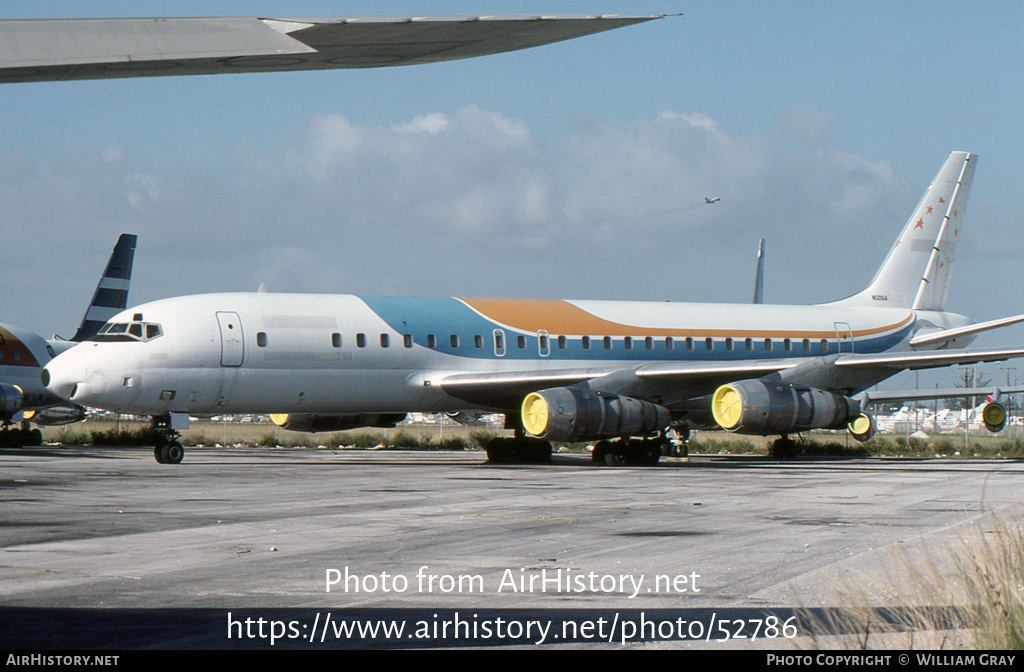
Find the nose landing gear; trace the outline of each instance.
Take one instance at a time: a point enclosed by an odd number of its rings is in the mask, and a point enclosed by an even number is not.
[[[159,464],[181,464],[185,450],[179,440],[181,436],[180,432],[172,426],[170,416],[153,416],[151,428],[160,435],[160,439],[154,447],[154,457]]]

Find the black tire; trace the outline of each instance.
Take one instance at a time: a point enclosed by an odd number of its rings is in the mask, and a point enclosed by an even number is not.
[[[593,448],[591,457],[593,463],[604,467],[606,464],[605,458],[612,444],[609,441],[603,440],[595,444],[594,448]]]
[[[161,453],[160,455],[164,464],[179,464],[182,462],[184,455],[184,449],[180,443],[176,441],[172,441],[161,449]]]
[[[618,466],[616,467],[627,466],[630,462],[628,447],[625,442],[619,441],[611,446],[605,456],[605,464],[608,466]]]
[[[154,456],[157,462],[161,464],[165,464],[162,454],[163,446],[158,445],[154,447]]]
[[[43,442],[43,436],[41,430],[37,428],[30,431],[30,438],[29,445],[34,446],[42,446]]]

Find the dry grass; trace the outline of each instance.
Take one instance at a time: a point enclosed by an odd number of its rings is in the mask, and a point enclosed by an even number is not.
[[[950,545],[943,548],[922,545],[900,550],[873,589],[842,583],[835,591],[834,602],[842,605],[836,608],[806,608],[801,611],[810,647],[828,649],[970,649],[1003,650],[1024,648],[1024,523],[1018,510],[1013,518],[992,514],[972,524]]]

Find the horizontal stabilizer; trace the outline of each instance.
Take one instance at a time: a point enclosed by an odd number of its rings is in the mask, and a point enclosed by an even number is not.
[[[983,332],[1019,323],[1024,321],[1024,314],[987,322],[969,325],[964,327],[939,331],[930,333],[926,332],[914,337],[908,344],[912,347],[918,347],[926,345],[932,345],[953,340],[959,337]]]

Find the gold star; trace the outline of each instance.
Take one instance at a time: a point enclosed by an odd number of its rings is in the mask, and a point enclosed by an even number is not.
[[[957,217],[958,216],[958,212],[956,211],[954,211],[954,217]]]
[[[914,229],[923,229],[923,218],[918,220],[917,219],[916,225],[915,223]]]
[[[926,214],[931,214],[933,209],[931,206],[928,206],[927,209]]]
[[[940,204],[945,203],[944,199],[941,197],[940,196],[938,201]]]

